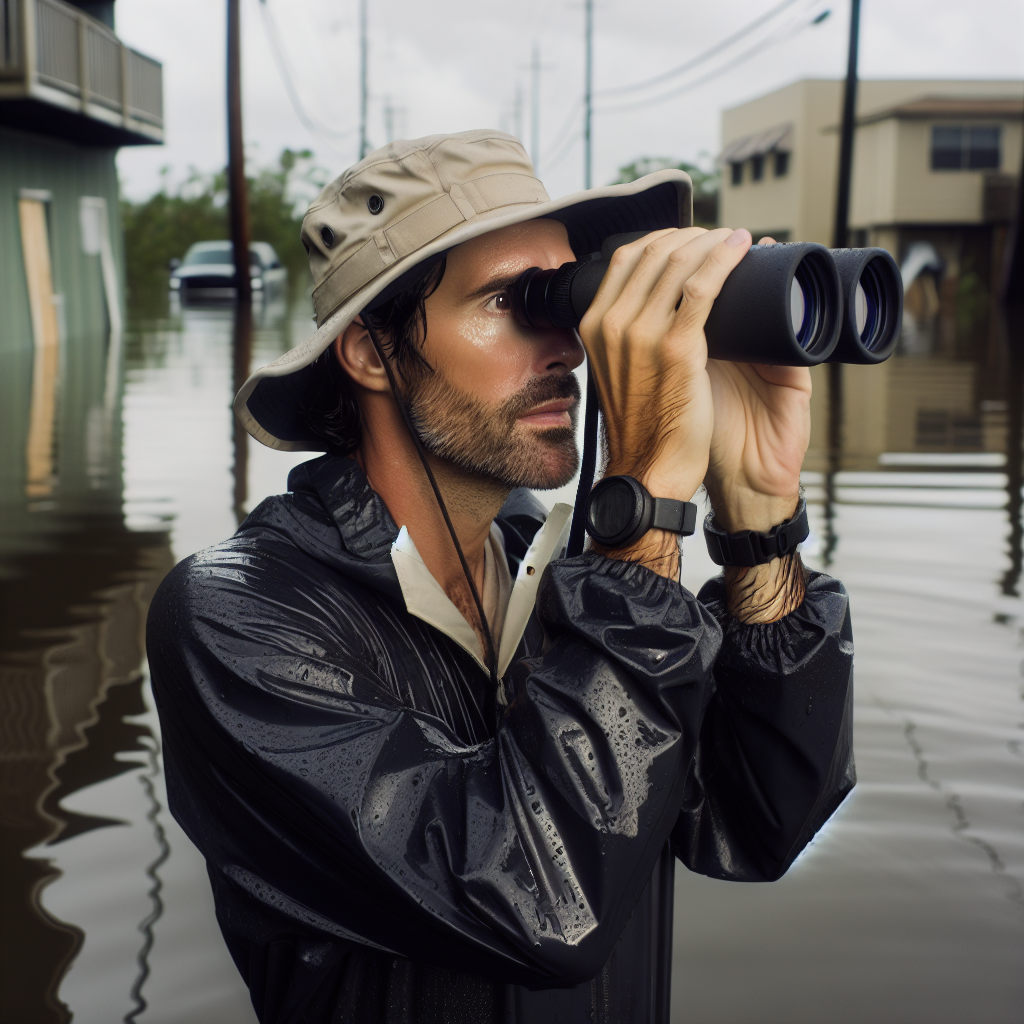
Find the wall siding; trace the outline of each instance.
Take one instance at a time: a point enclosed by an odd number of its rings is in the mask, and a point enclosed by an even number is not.
[[[75,449],[80,460],[88,411],[102,393],[108,329],[99,258],[82,252],[79,218],[79,197],[94,196],[106,198],[111,239],[120,280],[124,281],[124,258],[114,149],[81,146],[0,127],[0,369],[5,385],[5,401],[0,407],[0,503],[13,499],[23,481],[34,353],[18,216],[19,190],[34,189],[50,191],[49,230],[55,292],[64,297],[62,319],[65,329],[61,344],[56,431],[59,475],[63,479],[76,458],[61,458]]]

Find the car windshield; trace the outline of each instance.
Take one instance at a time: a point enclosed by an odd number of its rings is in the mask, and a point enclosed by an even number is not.
[[[183,261],[183,265],[188,266],[199,265],[226,264],[230,265],[232,261],[232,248],[230,243],[226,242],[221,244],[190,249]]]
[[[233,265],[233,250],[230,242],[222,243],[205,244],[200,248],[190,249],[182,262],[182,266],[211,265]],[[251,266],[260,267],[261,263],[259,255],[255,250],[251,248],[249,262]]]

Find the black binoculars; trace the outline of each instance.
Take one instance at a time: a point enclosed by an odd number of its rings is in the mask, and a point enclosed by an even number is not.
[[[765,364],[807,366],[828,362],[869,364],[881,362],[891,356],[900,332],[903,302],[902,278],[893,257],[883,248],[829,249],[815,243],[789,243],[764,246],[754,245],[727,278],[705,324],[709,358]],[[645,235],[646,231],[612,236],[603,243],[601,251],[553,270],[527,269],[515,284],[512,298],[515,315],[526,327],[576,329],[599,289],[614,250]]]

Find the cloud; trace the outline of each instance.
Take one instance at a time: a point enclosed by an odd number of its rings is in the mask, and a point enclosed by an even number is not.
[[[560,131],[581,96],[583,73],[582,4],[521,0],[509,5],[468,0],[369,0],[370,98],[369,137],[374,144],[385,142],[385,106],[390,104],[397,129],[408,136],[506,124],[516,88],[528,93],[530,47],[536,38],[542,47],[541,174],[553,196],[582,188],[582,148],[572,131]],[[159,188],[161,168],[169,165],[171,182],[183,180],[190,166],[211,172],[225,164],[224,4],[199,0],[117,0],[118,32],[128,43],[164,62],[166,145],[121,150],[119,163],[125,194],[137,199]],[[669,155],[690,160],[718,150],[720,111],[802,77],[841,77],[845,69],[848,0],[800,0],[778,20],[808,18],[830,6],[831,18],[757,54],[710,82],[665,103],[624,113],[597,113],[594,122],[594,182],[613,179],[617,168],[641,155]],[[865,77],[1012,78],[1024,76],[1024,9],[1012,0],[865,0],[862,9],[861,72]],[[698,54],[771,8],[779,0],[718,0],[713,4],[680,4],[672,0],[598,0],[595,6],[595,88],[607,89],[644,79]],[[267,0],[294,75],[295,87],[309,115],[341,132],[358,123],[358,0]],[[269,164],[284,146],[313,149],[320,164],[337,174],[357,157],[356,133],[340,141],[304,129],[289,102],[269,45],[258,0],[243,0],[244,125],[250,157]],[[522,134],[530,135],[527,102]],[[561,151],[564,158],[553,167],[544,168]]]

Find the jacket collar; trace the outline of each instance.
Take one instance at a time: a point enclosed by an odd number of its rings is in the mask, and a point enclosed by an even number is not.
[[[311,500],[334,522],[341,550],[331,553],[330,561],[342,572],[404,604],[409,612],[448,635],[483,665],[479,640],[452,604],[454,616],[437,615],[442,604],[436,592],[448,599],[426,568],[405,529],[400,533],[382,498],[372,488],[355,459],[323,456],[292,469],[287,482],[298,503],[306,504]],[[570,505],[556,505],[549,515],[530,491],[520,489],[513,491],[495,519],[514,581],[502,631],[499,654],[499,674],[503,674],[513,657],[533,610],[543,570],[564,546],[572,510]],[[396,571],[396,564],[402,564],[403,572]]]

